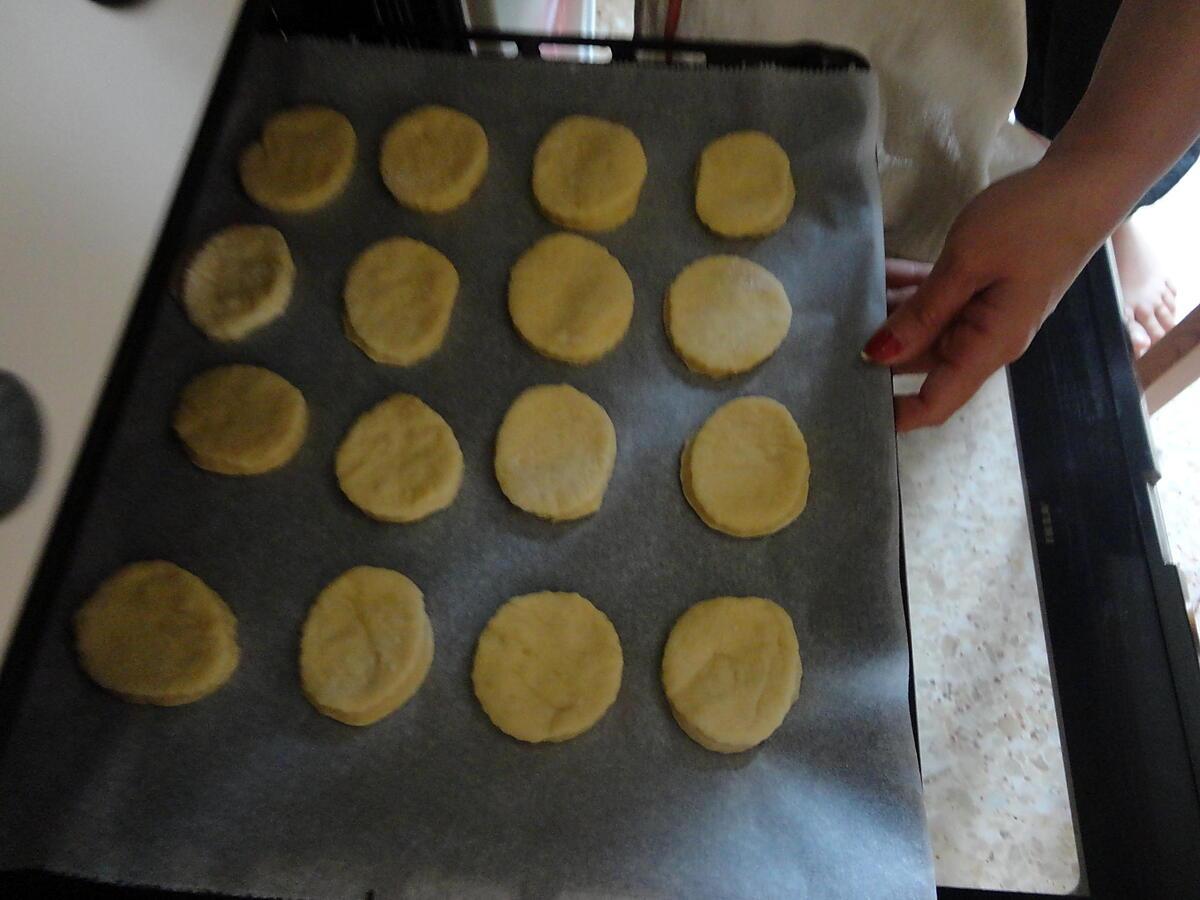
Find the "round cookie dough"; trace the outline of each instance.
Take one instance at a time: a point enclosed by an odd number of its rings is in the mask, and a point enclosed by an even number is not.
[[[565,741],[591,728],[615,701],[620,685],[623,661],[619,639],[608,617],[577,593],[542,592],[518,596],[508,601],[492,617],[478,640],[472,675],[474,691],[488,717],[498,729],[515,738],[532,743]]]
[[[259,205],[278,212],[308,212],[324,206],[343,190],[353,169],[357,142],[353,127],[345,116],[333,109],[319,106],[300,106],[274,114],[263,126],[261,139],[244,149],[239,161],[239,172],[245,192]]]
[[[612,422],[603,408],[587,395],[567,384],[535,386],[526,390],[516,399],[504,417],[496,439],[495,460],[496,477],[505,496],[518,508],[552,521],[565,521],[584,517],[599,509],[612,473],[616,455],[616,436]]]
[[[335,465],[338,482],[345,495],[366,514],[381,521],[412,523],[449,506],[460,488],[463,476],[463,456],[452,429],[440,415],[415,396],[398,392],[360,416],[348,432],[337,451]]]
[[[237,667],[239,658],[235,616],[221,598],[196,576],[169,561],[141,561],[124,566],[102,583],[96,592],[74,615],[77,654],[84,671],[98,684],[129,702],[171,706],[189,703],[213,693],[227,681]]]
[[[344,289],[345,316],[344,325],[348,338],[373,360],[390,365],[409,366],[426,359],[441,346],[448,328],[459,286],[458,273],[447,258],[435,249],[417,240],[400,237],[377,242],[359,255],[349,270]]]
[[[433,634],[420,589],[404,575],[388,569],[360,566],[348,570],[332,582],[318,595],[303,625],[300,649],[300,670],[303,693],[322,714],[349,725],[369,725],[397,710],[415,694],[427,675],[433,656]]]
[[[295,455],[305,438],[308,420],[307,405],[300,391],[279,375],[258,366],[235,364],[210,369],[193,378],[183,390],[173,418],[173,426],[194,463],[201,468],[222,474],[239,475],[259,474],[281,467]]]
[[[787,335],[792,315],[791,305],[782,284],[765,268],[747,259],[730,255],[704,257],[688,266],[676,277],[668,291],[664,306],[664,317],[668,334],[677,353],[689,368],[701,374],[721,378],[750,370],[772,355]]]
[[[193,324],[214,340],[234,341],[271,322],[283,313],[291,297],[295,279],[295,265],[282,234],[274,228],[261,225],[234,225],[226,228],[211,237],[194,257],[183,276],[182,300],[186,313]]]
[[[440,213],[455,209],[466,202],[482,181],[488,163],[488,142],[483,128],[470,116],[446,106],[426,105],[410,111],[391,126],[383,139],[380,164],[381,174],[385,184],[400,204],[421,212]]]
[[[632,283],[620,262],[599,244],[577,235],[558,233],[539,240],[521,256],[511,270],[508,293],[509,313],[521,337],[538,352],[552,359],[579,365],[594,362],[612,350],[623,339],[632,318],[634,301]]]
[[[560,226],[585,231],[606,231],[614,229],[633,216],[647,172],[647,162],[641,143],[631,130],[618,123],[590,116],[572,115],[561,120],[549,129],[540,142],[534,156],[532,186],[536,201],[546,217]]]
[[[795,520],[805,508],[808,495],[810,468],[805,438],[788,410],[775,400],[754,396],[734,399],[715,411],[685,446],[681,460],[681,484],[687,501],[710,528],[737,537],[760,537],[777,532]]]
[[[706,749],[724,753],[741,752],[757,745],[775,732],[798,697],[802,671],[795,629],[787,612],[770,600],[754,597],[720,597],[696,603],[677,620],[668,637],[662,661],[662,682],[674,716],[686,734]]]
[[[785,223],[794,203],[795,191],[788,155],[773,138],[759,131],[741,131],[725,135],[709,144],[702,153],[698,166],[695,205],[698,216],[709,229],[722,236],[734,238],[764,236],[775,231]]]

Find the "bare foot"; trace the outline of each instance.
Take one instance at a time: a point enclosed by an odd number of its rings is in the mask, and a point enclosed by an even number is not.
[[[1124,305],[1124,316],[1135,355],[1139,357],[1175,325],[1175,318],[1177,290],[1169,278],[1165,276],[1161,262],[1134,221],[1128,219],[1114,233],[1112,237]]]

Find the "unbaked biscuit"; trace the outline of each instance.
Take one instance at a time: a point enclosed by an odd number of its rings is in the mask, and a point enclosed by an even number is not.
[[[559,121],[547,131],[536,149],[533,166],[532,189],[539,206],[548,219],[563,227],[586,231],[606,231],[614,229],[633,216],[647,172],[647,162],[641,143],[633,132],[622,124],[591,116],[571,115]]]
[[[297,106],[273,115],[263,126],[261,138],[243,151],[239,161],[239,172],[245,192],[259,205],[278,212],[307,212],[325,205],[343,190],[353,169],[357,143],[353,127],[344,115],[326,106]]]
[[[716,234],[733,238],[766,236],[785,224],[794,202],[795,190],[788,155],[773,138],[759,131],[741,131],[725,135],[709,144],[703,151],[698,165],[695,201],[696,212],[703,223]]]
[[[447,258],[435,249],[417,240],[400,237],[376,242],[359,255],[348,272],[343,294],[345,307],[344,327],[348,338],[374,361],[391,365],[409,366],[428,358],[440,347],[448,329],[459,286],[458,273]]]
[[[98,684],[129,702],[169,706],[187,704],[213,693],[229,679],[239,663],[235,616],[218,595],[196,576],[171,562],[156,560],[128,564],[108,578],[74,616],[77,655],[84,670]]]
[[[381,175],[389,190],[400,204],[421,212],[440,213],[455,209],[466,202],[482,181],[488,164],[488,143],[483,128],[470,116],[446,106],[426,105],[410,111],[391,126],[383,139],[380,162]]]
[[[369,725],[397,710],[415,694],[427,675],[433,656],[433,634],[420,589],[404,575],[388,569],[360,566],[348,570],[323,589],[310,610],[303,626],[300,649],[300,670],[303,693],[318,711],[347,725]]]
[[[415,522],[449,506],[457,494],[463,479],[463,456],[452,429],[440,415],[415,396],[398,392],[360,416],[350,429],[337,450],[335,465],[338,482],[345,495],[366,514],[381,521],[405,523]]]
[[[684,495],[699,517],[711,528],[738,537],[759,537],[777,532],[795,520],[806,507],[809,487],[810,467],[806,441],[787,408],[767,397],[740,397],[725,404],[711,415],[684,448],[681,458],[681,483]]]
[[[773,354],[787,335],[792,315],[791,305],[782,284],[765,268],[747,259],[729,255],[704,257],[687,266],[676,278],[668,290],[664,304],[664,318],[668,335],[676,352],[689,368],[701,374],[721,378],[748,371],[760,364]]]
[[[599,509],[612,473],[616,455],[616,435],[611,421],[604,409],[589,396],[566,384],[537,386],[526,390],[515,400],[504,417],[497,436],[494,461],[496,477],[505,496],[516,506],[535,515],[554,521],[579,519]]]
[[[201,468],[222,474],[239,475],[260,474],[280,467],[292,458],[304,441],[308,422],[307,405],[300,391],[278,374],[257,366],[236,364],[210,369],[193,378],[183,390],[173,418],[173,426],[194,463]]]
[[[662,660],[662,681],[672,712],[681,728],[696,742],[715,752],[732,753],[750,749],[768,738],[780,726],[799,694],[802,670],[795,629],[787,612],[770,600],[754,597],[720,597],[695,604],[678,619],[668,637]]]
[[[226,228],[211,237],[193,258],[182,279],[182,303],[191,322],[215,341],[232,341],[241,339],[279,317],[288,305],[295,281],[295,265],[282,234],[274,228],[261,225],[234,225]]]
[[[633,315],[634,300],[632,283],[620,262],[599,244],[577,235],[559,233],[539,240],[521,256],[511,270],[508,291],[509,312],[517,331],[530,346],[549,358],[578,365],[594,362],[612,350],[624,337]]]
[[[576,736],[592,727],[615,701],[620,685],[623,661],[619,639],[608,617],[578,593],[542,592],[512,598],[497,611],[479,637],[472,673],[473,690],[495,727],[515,738],[529,742],[560,742]]]

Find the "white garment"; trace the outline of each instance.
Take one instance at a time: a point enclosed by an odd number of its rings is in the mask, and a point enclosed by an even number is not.
[[[1042,144],[1027,130],[1008,121],[1023,83],[1027,56],[1024,0],[684,0],[676,38],[785,43],[812,41],[851,48],[867,58],[880,81],[882,139],[879,154],[887,254],[921,260],[934,260],[956,215],[969,200],[993,180],[1034,163],[1042,153]],[[639,0],[638,25],[641,34],[662,35],[668,0]]]

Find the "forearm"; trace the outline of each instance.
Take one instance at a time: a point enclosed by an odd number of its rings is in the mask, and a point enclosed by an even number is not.
[[[1200,136],[1200,0],[1124,0],[1104,47],[1088,89],[1073,115],[1048,150],[1045,165],[1068,171],[1088,184],[1084,208],[1075,211],[1078,217],[1096,225],[1098,241],[1110,232],[1144,193]]]

